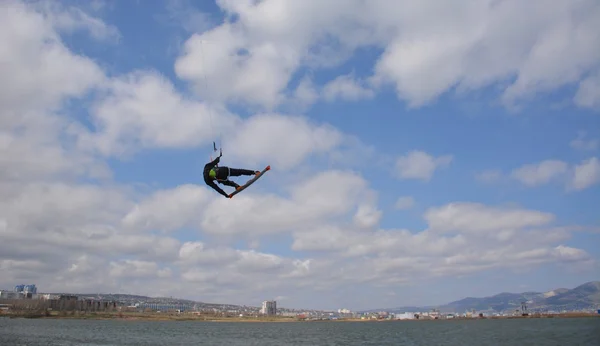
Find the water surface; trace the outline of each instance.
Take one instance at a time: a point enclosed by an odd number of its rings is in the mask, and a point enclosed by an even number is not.
[[[14,319],[0,318],[0,345],[56,346],[77,345],[171,345],[358,345],[520,345],[600,345],[600,318],[480,320],[353,322],[302,322],[266,323],[252,322],[245,323],[227,322],[178,321],[73,320],[62,319]]]

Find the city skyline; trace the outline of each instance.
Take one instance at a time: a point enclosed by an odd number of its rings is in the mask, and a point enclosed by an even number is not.
[[[167,0],[163,2],[76,1],[7,1],[0,2],[0,19],[6,28],[0,36],[0,89],[0,284],[36,283],[38,291],[97,292],[130,292],[150,296],[174,296],[240,305],[274,299],[278,306],[358,310],[380,306],[440,305],[467,296],[488,296],[498,292],[541,291],[597,280],[600,269],[600,117],[600,2],[592,0],[572,1],[481,1],[451,5],[431,0],[416,3],[353,0],[259,1],[213,1]],[[259,170],[270,164],[271,170],[245,190],[228,200],[204,183],[203,166],[221,152],[221,166]],[[231,177],[241,185],[249,176]]]
[[[168,306],[184,311],[192,309],[199,304],[210,310],[219,305],[225,311],[229,311],[233,308],[255,308],[258,313],[269,316],[275,315],[282,311],[296,311],[331,312],[336,310],[340,315],[359,313],[383,312],[390,313],[423,312],[432,311],[454,313],[474,310],[498,313],[514,311],[515,301],[520,309],[526,308],[527,304],[532,304],[534,312],[547,312],[551,310],[556,312],[567,311],[600,311],[600,301],[597,296],[600,291],[600,281],[591,281],[569,288],[561,287],[539,292],[497,292],[492,295],[480,297],[462,297],[458,300],[439,304],[427,304],[419,306],[403,306],[373,307],[354,311],[344,308],[333,309],[278,306],[276,300],[265,300],[260,304],[232,304],[225,302],[217,302],[201,301],[179,297],[152,297],[134,294],[91,292],[86,293],[78,292],[48,292],[37,294],[21,296],[13,295],[18,292],[23,293],[23,286],[29,286],[37,293],[36,285],[16,285],[13,292],[0,289],[0,299],[35,299],[57,299],[65,294],[69,297],[77,296],[81,299],[99,299],[113,301],[121,302],[125,300],[130,302],[135,301],[134,305],[142,310],[146,308],[155,309]],[[478,310],[468,306],[479,306]],[[512,307],[506,308],[507,304]]]

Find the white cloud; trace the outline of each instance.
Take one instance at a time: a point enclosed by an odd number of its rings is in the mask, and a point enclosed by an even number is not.
[[[162,261],[175,258],[178,240],[146,234],[123,234],[116,228],[124,212],[133,205],[130,188],[113,185],[108,181],[112,174],[106,163],[74,145],[82,130],[74,115],[67,113],[63,106],[74,99],[87,96],[92,89],[105,86],[107,79],[96,63],[89,58],[72,53],[60,40],[59,32],[86,29],[96,38],[111,38],[111,29],[98,20],[76,9],[66,10],[48,3],[26,4],[10,1],[1,3],[0,19],[6,25],[0,36],[0,58],[4,63],[0,67],[0,123],[2,127],[0,136],[0,191],[0,219],[2,239],[0,246],[1,273],[5,282],[28,281],[33,280],[45,284],[45,290],[108,288],[113,281],[101,282],[94,277],[96,270],[108,266],[108,257],[117,261],[120,256],[131,256],[140,261]],[[101,178],[101,186],[86,181]]]
[[[554,219],[553,215],[537,211],[512,208],[499,208],[471,203],[458,203],[430,209],[424,215],[430,229],[419,232],[388,229],[367,232],[364,227],[374,227],[375,207],[364,203],[375,201],[369,192],[365,194],[366,183],[354,175],[330,172],[309,180],[291,189],[290,199],[246,194],[243,204],[227,206],[218,200],[210,204],[203,220],[210,221],[216,211],[222,211],[222,218],[203,225],[203,232],[216,236],[228,232],[239,232],[234,241],[247,234],[253,237],[265,231],[292,231],[294,238],[292,249],[298,251],[318,251],[325,256],[296,258],[193,241],[182,243],[170,238],[151,236],[144,233],[126,235],[107,226],[118,225],[126,215],[137,215],[129,220],[142,221],[141,226],[167,229],[181,225],[193,225],[200,217],[190,212],[194,207],[202,215],[203,194],[198,189],[187,186],[150,195],[134,207],[131,202],[125,202],[128,207],[115,205],[115,196],[107,198],[112,202],[81,203],[79,198],[63,208],[79,207],[73,212],[84,217],[64,222],[69,216],[49,209],[49,218],[39,226],[51,224],[53,228],[42,228],[37,242],[26,242],[34,233],[23,234],[8,221],[9,229],[0,248],[2,272],[15,280],[23,280],[29,271],[37,274],[37,282],[45,288],[67,287],[77,291],[98,290],[148,294],[190,295],[172,284],[178,280],[203,284],[197,293],[206,301],[224,301],[241,304],[261,300],[253,294],[276,296],[286,292],[292,304],[309,303],[308,297],[293,288],[332,289],[341,284],[375,281],[380,285],[392,285],[420,278],[461,274],[473,274],[485,269],[535,266],[544,263],[588,260],[590,256],[582,250],[559,245],[569,233],[548,228]],[[51,271],[43,267],[43,262],[24,263],[32,252],[42,259],[46,250],[54,263]],[[344,215],[368,222],[343,225],[339,217]],[[110,268],[102,283],[98,280],[94,269],[99,267]],[[67,286],[60,286],[54,281],[58,278],[69,278]],[[262,216],[250,208],[254,203],[261,208]],[[7,213],[0,218],[12,215],[18,209],[5,209]],[[85,225],[91,222],[105,226],[93,228]],[[32,195],[33,200],[46,204],[43,199]],[[65,201],[76,194],[62,194]],[[58,231],[60,225],[73,227]],[[458,233],[445,237],[444,232]],[[32,204],[22,202],[18,207]],[[240,224],[226,224],[232,220]]]
[[[40,10],[43,11],[47,21],[49,21],[62,33],[64,32],[71,33],[78,30],[87,30],[92,38],[108,42],[117,42],[121,37],[119,30],[114,26],[107,24],[100,19],[91,16],[80,8],[72,7],[66,7],[58,3],[48,2],[45,1],[33,4]]]
[[[227,160],[238,165],[244,164],[253,166],[258,170],[269,164],[276,170],[288,170],[294,168],[314,153],[326,153],[334,149],[341,144],[344,137],[338,130],[330,126],[313,124],[306,118],[298,116],[285,116],[277,114],[259,114],[251,117],[237,127],[235,132],[231,134],[229,139],[223,141],[227,151]]]
[[[600,56],[600,50],[594,42],[598,41],[600,7],[593,1],[559,1],[551,8],[546,7],[545,1],[517,1],[464,3],[459,6],[451,5],[440,7],[438,3],[426,1],[416,5],[398,6],[396,12],[384,6],[384,2],[371,6],[371,12],[379,14],[381,20],[383,11],[387,12],[386,20],[381,21],[381,27],[394,19],[399,32],[390,42],[384,54],[376,67],[376,79],[389,81],[395,85],[399,96],[414,106],[422,105],[455,86],[463,90],[481,87],[493,82],[502,82],[516,79],[504,89],[503,99],[510,104],[518,99],[532,95],[537,91],[548,91],[567,83],[576,82],[585,71],[595,67]],[[505,24],[509,21],[513,24],[508,29]],[[572,54],[578,54],[574,60]]]
[[[305,59],[320,65],[327,64],[331,60],[340,60],[336,55],[344,54],[347,39],[342,38],[342,47],[338,47],[334,55],[326,49],[323,53],[316,53],[311,48],[327,37],[327,32],[335,31],[335,36],[339,37],[342,30],[339,26],[353,22],[350,18],[326,29],[335,17],[351,16],[354,11],[350,3],[339,1],[324,2],[284,2],[270,1],[254,4],[243,2],[221,2],[217,4],[231,14],[237,15],[239,20],[233,23],[228,21],[217,27],[200,35],[194,35],[186,41],[183,54],[175,64],[178,77],[194,82],[196,91],[203,95],[208,92],[203,84],[207,79],[210,86],[209,99],[224,100],[262,106],[269,110],[285,101],[283,92],[293,74]]]
[[[185,185],[180,185],[171,190],[164,190],[158,191],[146,199],[129,211],[122,220],[122,225],[126,227],[141,230],[151,230],[174,231],[184,227],[196,227],[201,223],[202,215],[199,211],[215,196],[205,188],[195,185],[187,184]]]
[[[537,211],[513,208],[493,208],[477,203],[453,203],[437,208],[432,208],[427,211],[424,216],[430,226],[431,231],[444,233],[449,232],[471,233],[486,232],[493,232],[508,229],[521,229],[527,227],[539,227],[550,223],[555,219],[554,215]]]
[[[589,76],[583,80],[580,84],[574,99],[575,104],[581,107],[596,109],[600,109],[600,68],[595,73]]]
[[[148,234],[126,234],[119,229],[118,225],[125,211],[132,206],[126,190],[114,188],[89,185],[69,185],[62,183],[33,183],[25,186],[2,184],[2,195],[7,197],[0,205],[0,219],[4,220],[3,241],[0,245],[1,258],[25,258],[34,252],[38,258],[57,264],[54,271],[60,270],[61,264],[71,266],[71,259],[79,257],[83,254],[101,256],[134,256],[142,260],[165,260],[175,258],[180,243],[173,238],[159,237]]]
[[[114,261],[110,263],[109,274],[115,278],[151,278],[155,277],[166,278],[170,276],[170,269],[160,269],[157,263],[149,261],[129,260],[123,260],[116,262]]]
[[[586,259],[590,257],[586,251],[562,245],[559,245],[553,249],[553,255],[565,261],[578,261]]]
[[[80,176],[86,176],[94,178],[109,178],[112,174],[106,163],[99,161],[91,155],[84,152],[67,150],[57,134],[68,135],[70,125],[65,119],[54,115],[34,112],[31,117],[25,116],[15,121],[14,126],[9,125],[0,130],[0,178],[8,180],[24,182],[40,178],[60,180],[71,179]],[[0,122],[5,119],[5,115],[11,116],[6,109],[0,109]]]
[[[375,280],[382,285],[392,285],[418,279],[471,274],[497,268],[530,268],[545,263],[574,261],[579,263],[590,260],[591,256],[583,250],[559,244],[569,238],[569,233],[562,229],[554,229],[549,227],[556,217],[552,214],[531,210],[490,206],[474,203],[453,203],[443,206],[431,208],[424,214],[429,229],[419,232],[412,232],[408,230],[382,229],[374,232],[366,233],[357,229],[329,226],[308,231],[294,233],[293,250],[338,253],[346,267],[365,281]],[[457,233],[453,235],[443,235],[450,232]]]
[[[199,289],[201,294],[216,297],[225,296],[228,301],[236,300],[232,295],[241,295],[246,300],[250,300],[254,292],[260,291],[263,296],[272,292],[283,292],[289,285],[289,280],[296,278],[300,279],[311,272],[310,260],[298,260],[250,250],[241,250],[210,248],[199,249],[195,246],[193,257],[189,257],[186,267],[182,267],[182,273],[181,278],[185,281],[191,283],[203,283]],[[207,262],[202,254],[209,251],[216,261]],[[256,291],[242,289],[250,285],[256,287]],[[301,281],[294,281],[294,284],[303,285]],[[223,252],[225,256],[219,256],[219,252]]]
[[[149,148],[178,148],[204,145],[210,148],[213,141],[217,141],[219,136],[234,127],[240,119],[219,107],[205,105],[185,98],[179,94],[169,80],[155,72],[138,71],[110,81],[108,85],[108,94],[93,107],[93,116],[96,132],[80,136],[80,144],[86,148],[97,148],[103,155],[126,155],[140,149]]]
[[[186,41],[185,51],[176,64],[177,75],[193,82],[200,93],[206,93],[203,86],[205,75],[210,82],[210,98],[235,102],[246,102],[271,109],[285,100],[283,93],[292,77],[305,63],[312,68],[333,67],[345,62],[357,48],[376,46],[384,50],[376,64],[370,80],[373,87],[391,83],[396,89],[399,97],[407,101],[410,106],[420,106],[455,87],[462,91],[485,87],[492,83],[501,83],[503,100],[510,105],[539,91],[549,91],[567,84],[576,83],[597,67],[600,53],[597,43],[600,38],[600,6],[594,0],[560,1],[550,8],[541,0],[523,2],[514,0],[500,2],[490,1],[448,5],[441,5],[435,1],[424,1],[414,4],[405,0],[392,7],[385,1],[278,1],[268,0],[259,2],[238,2],[222,1],[217,4],[236,18]],[[580,105],[592,105],[593,85],[591,80],[583,83],[576,99]]]
[[[302,107],[308,107],[318,100],[319,95],[317,90],[314,84],[310,78],[304,77],[300,82],[296,88],[294,92],[294,98],[298,104]]]
[[[0,20],[5,28],[0,34],[0,61],[4,62],[0,66],[0,102],[2,109],[0,120],[2,127],[15,125],[40,116],[32,111],[59,107],[64,97],[81,97],[92,87],[97,85],[103,81],[104,76],[101,70],[91,59],[71,53],[61,41],[55,23],[44,18],[43,14],[29,11],[24,4],[13,1],[5,1],[0,4]],[[24,111],[31,111],[31,113],[19,113]]]
[[[371,195],[368,189],[367,182],[359,176],[348,172],[334,171],[326,171],[289,188],[289,198],[278,197],[270,194],[264,195],[257,195],[250,191],[236,196],[230,200],[226,199],[214,201],[205,208],[202,224],[203,231],[210,234],[236,235],[240,236],[288,232],[292,230],[317,226],[326,220],[346,215],[352,211],[358,204]],[[373,222],[373,218],[373,214],[368,214],[367,223]]]
[[[512,171],[511,176],[515,179],[528,186],[532,187],[546,184],[552,181],[560,181],[568,191],[579,191],[591,187],[600,181],[600,164],[597,157],[592,157],[583,161],[579,164],[570,165],[562,161],[556,160],[547,160],[537,163],[524,165],[519,168]]]
[[[0,33],[0,46],[5,48],[0,50],[0,77],[0,155],[0,177],[4,179],[26,181],[43,177],[61,180],[84,175],[95,178],[105,178],[111,175],[105,163],[99,162],[87,153],[65,150],[72,137],[70,120],[57,112],[66,99],[85,96],[91,89],[102,84],[105,79],[102,70],[89,58],[73,54],[61,41],[58,32],[59,28],[54,17],[46,12],[37,12],[21,3],[13,1],[7,1],[0,4],[0,18],[6,29]],[[61,13],[62,21],[71,20],[72,12]]]
[[[585,160],[580,164],[575,166],[573,169],[573,174],[570,182],[570,186],[575,190],[582,190],[592,186],[600,182],[600,160],[595,157]]]
[[[379,210],[372,204],[362,204],[358,206],[358,208],[353,219],[355,223],[359,228],[363,228],[370,229],[378,225],[378,224],[381,219],[383,212]]]
[[[345,245],[345,231],[340,227],[332,225],[320,225],[322,226],[312,227],[309,229],[303,229],[295,233],[294,234],[294,241],[291,248],[296,251],[330,251],[334,250],[336,251],[342,249]]]
[[[224,101],[231,99],[235,101],[256,102],[271,108],[282,102],[282,97],[278,94],[286,85],[289,74],[297,65],[294,50],[289,47],[279,46],[269,42],[256,43],[253,47],[247,44],[247,34],[230,24],[226,23],[201,35],[194,35],[185,42],[183,56],[176,62],[175,71],[180,78],[193,81],[197,92],[211,100]],[[208,90],[205,89],[208,82]]]
[[[528,164],[514,170],[511,174],[512,177],[529,186],[535,186],[548,183],[552,180],[562,177],[568,170],[568,164],[564,162],[556,160],[546,160],[541,162],[533,164]]]
[[[213,248],[207,247],[204,243],[195,241],[197,242],[187,242],[182,245],[179,251],[179,259],[184,266],[193,267],[199,265],[212,265],[227,264],[232,262],[238,258],[238,253],[233,249],[229,248],[217,247]]]
[[[410,152],[405,155],[398,158],[396,162],[396,175],[402,179],[419,179],[425,181],[429,181],[432,177],[436,169],[443,168],[449,165],[453,159],[453,155],[446,155],[435,157],[425,152],[416,150]]]
[[[355,101],[363,99],[368,99],[374,97],[374,92],[360,84],[353,75],[342,75],[344,76],[339,76],[326,84],[323,88],[323,97],[330,102],[338,99],[339,98],[345,100]]]
[[[76,133],[81,148],[88,150],[95,149],[104,155],[128,156],[142,149],[165,148],[181,148],[203,146],[211,149],[213,140],[224,148],[224,162],[232,166],[249,165],[258,170],[269,164],[275,169],[284,170],[294,168],[314,153],[337,153],[334,149],[347,143],[350,139],[332,126],[314,124],[304,117],[278,114],[256,114],[244,120],[220,107],[200,103],[182,96],[177,92],[171,82],[157,73],[139,71],[111,80],[108,84],[108,93],[93,107],[93,116],[96,132],[91,132],[80,129]]]
[[[415,205],[415,201],[413,197],[409,196],[401,196],[403,197],[399,197],[395,204],[395,208],[401,210],[409,209],[413,207]]]
[[[0,185],[0,193],[5,197],[0,203],[1,214],[11,227],[35,230],[47,227],[59,229],[63,227],[67,228],[88,225],[88,226],[109,224],[119,219],[120,213],[131,205],[125,195],[125,191],[117,188],[113,188],[109,186],[101,187],[93,185],[79,185],[55,182],[57,183],[30,183],[26,185],[5,183]]]
[[[586,140],[586,135],[587,135],[585,131],[581,131],[580,133],[579,131],[577,138],[575,139],[570,142],[570,146],[575,149],[586,151],[592,151],[598,149],[600,142],[598,139],[590,139]]]

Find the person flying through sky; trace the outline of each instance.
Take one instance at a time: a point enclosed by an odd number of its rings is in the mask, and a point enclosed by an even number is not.
[[[222,151],[219,156],[214,160],[206,164],[204,167],[203,175],[205,183],[216,191],[227,198],[231,197],[219,187],[215,182],[215,181],[221,184],[233,187],[237,190],[241,186],[233,181],[229,180],[229,177],[246,175],[250,176],[255,174],[257,176],[262,172],[245,169],[232,168],[224,166],[219,167],[218,164],[222,155]]]

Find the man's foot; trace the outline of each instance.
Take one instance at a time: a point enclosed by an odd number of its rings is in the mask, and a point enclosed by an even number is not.
[[[255,171],[255,175],[259,176],[258,175],[262,172],[258,171]]]

